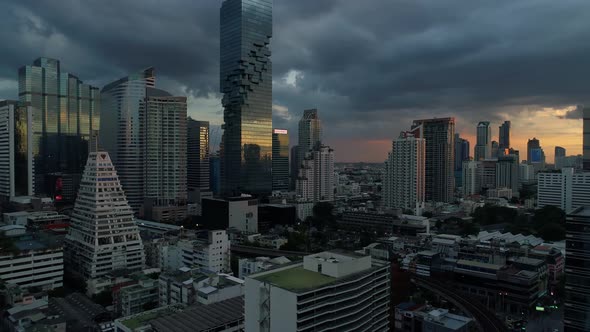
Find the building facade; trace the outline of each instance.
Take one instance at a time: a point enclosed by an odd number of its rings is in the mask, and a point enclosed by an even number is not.
[[[4,100],[0,102],[0,198],[8,201],[11,197],[20,196],[34,196],[34,173],[32,129],[33,125],[32,120],[33,110],[30,104]]]
[[[499,128],[499,149],[501,150],[510,149],[510,136],[511,122],[509,121],[504,121],[504,122]]]
[[[272,187],[273,191],[288,191],[290,178],[289,173],[289,135],[287,129],[273,129],[272,142],[272,175],[273,185]]]
[[[304,111],[303,115],[299,122],[298,139],[298,145],[300,148],[299,155],[299,160],[303,160],[307,154],[314,150],[315,147],[319,144],[321,144],[321,136],[322,132],[321,123],[317,109],[309,109]]]
[[[466,161],[463,163],[462,176],[462,183],[463,181],[462,191],[463,197],[467,197],[480,194],[482,189],[481,184],[481,173],[482,169],[481,166],[481,162],[477,161]]]
[[[424,139],[414,137],[412,133],[402,132],[399,138],[395,139],[392,144],[392,150],[389,154],[388,159],[385,165],[385,173],[383,189],[384,195],[384,203],[385,207],[392,209],[412,210],[416,215],[421,215],[421,211],[425,198],[425,155],[426,143]]]
[[[270,46],[270,39],[272,35],[272,0],[224,0],[220,12],[220,49],[220,91],[223,95],[222,104],[224,108],[222,180],[224,193],[231,195],[238,195],[242,193],[270,193],[272,188],[271,166],[272,150],[272,70]]]
[[[477,126],[477,139],[474,152],[474,160],[478,161],[492,158],[492,146],[491,133],[490,122],[485,121],[483,122],[479,122]]]
[[[469,160],[470,156],[470,145],[469,141],[460,137],[460,134],[456,133],[455,136],[455,149],[454,153],[455,161],[454,165],[455,177],[455,186],[458,188],[462,186],[462,172],[463,162]]]
[[[209,136],[209,121],[196,121],[189,117],[187,124],[187,186],[189,191],[192,190],[206,191],[210,190],[210,159]]]
[[[116,270],[139,271],[143,269],[145,260],[144,251],[138,228],[134,221],[133,213],[127,201],[114,166],[107,152],[90,153],[72,215],[70,229],[65,241],[65,251],[66,267],[69,273],[79,274],[86,280],[104,276]]]
[[[45,183],[46,174],[57,173],[81,174],[88,154],[88,144],[91,132],[100,128],[100,96],[99,89],[84,83],[77,77],[66,72],[62,72],[60,62],[55,59],[41,57],[34,61],[33,65],[27,65],[20,68],[18,72],[19,80],[19,100],[30,104],[32,111],[31,142],[34,161],[34,173],[35,193],[40,195],[47,193],[49,185]]]
[[[558,207],[568,213],[582,206],[586,206],[590,205],[590,172],[575,173],[573,168],[563,168],[560,173],[552,172],[541,172],[537,174],[538,179],[537,202],[539,208],[549,205]]]
[[[229,238],[225,230],[217,230],[213,231],[209,231],[206,239],[182,240],[178,242],[177,246],[181,249],[182,255],[182,266],[192,268],[201,268],[216,273],[227,272],[231,271],[230,262],[231,251]]]
[[[425,185],[426,201],[445,202],[452,202],[454,198],[454,144],[455,122],[455,118],[440,118],[434,119],[413,120],[412,132],[416,138],[422,138],[426,140],[426,169],[425,174],[426,180]]]
[[[518,188],[519,190],[519,166],[517,156],[513,155],[507,155],[503,156],[500,156],[496,164],[496,188],[507,188],[511,189],[514,196],[518,197],[519,195]]]
[[[305,201],[311,201],[315,202],[322,201],[334,201],[334,151],[328,146],[322,145],[317,147],[305,157],[302,163],[297,181],[297,195]]]
[[[590,171],[590,108],[584,108],[583,113],[583,171]]]

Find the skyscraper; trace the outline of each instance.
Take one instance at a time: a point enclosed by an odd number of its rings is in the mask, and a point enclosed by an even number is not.
[[[300,146],[296,145],[291,148],[290,155],[290,189],[295,191],[296,187],[296,182],[301,164],[299,158],[299,147]]]
[[[455,179],[455,187],[462,187],[462,169],[464,161],[469,160],[470,154],[470,144],[468,140],[461,138],[459,133],[455,133],[455,148],[454,155],[455,159],[454,163]]]
[[[479,195],[481,192],[482,186],[481,182],[482,178],[482,163],[479,161],[472,161],[464,161],[462,169],[462,189],[463,197],[467,197],[475,195]]]
[[[72,215],[70,229],[65,241],[64,254],[68,273],[80,274],[86,280],[104,276],[116,270],[139,271],[143,269],[145,259],[142,241],[140,237],[138,228],[134,221],[133,212],[128,204],[116,171],[107,152],[90,153]]]
[[[388,156],[385,167],[385,173],[383,189],[384,193],[384,203],[385,207],[393,209],[411,210],[417,215],[421,215],[421,211],[425,198],[425,166],[426,144],[424,138],[416,138],[413,134],[406,132],[402,132],[398,138],[392,141],[392,150]]]
[[[554,157],[556,158],[561,157],[565,157],[566,155],[566,149],[562,147],[558,146],[556,146],[554,152]]]
[[[491,158],[495,159],[499,157],[499,155],[503,155],[504,153],[504,151],[500,151],[499,147],[499,143],[496,141],[492,141],[491,146]]]
[[[15,196],[30,196],[34,194],[34,175],[32,136],[32,131],[33,125],[32,120],[33,110],[29,103],[22,103],[15,101],[0,101],[0,200],[7,200]]]
[[[222,104],[224,108],[222,177],[223,191],[227,194],[251,193],[258,194],[270,193],[272,188],[271,166],[272,150],[272,67],[270,59],[270,39],[272,35],[272,0],[224,0],[220,12],[220,47],[220,91],[223,95]]]
[[[272,139],[272,153],[273,151],[272,160],[272,174],[273,190],[282,191],[289,191],[289,185],[289,138],[288,131],[284,129],[274,129]]]
[[[296,187],[298,196],[305,201],[311,201],[315,202],[322,201],[334,201],[334,151],[328,146],[321,145],[314,148],[314,150],[305,157],[299,170],[299,174]]]
[[[19,70],[19,101],[30,103],[33,112],[31,136],[34,162],[35,192],[39,194],[47,193],[52,191],[46,181],[48,174],[54,173],[71,174],[81,175],[88,153],[88,141],[93,130],[99,129],[100,97],[98,88],[85,84],[74,75],[61,71],[59,60],[41,57],[34,61],[33,65],[22,66]]]
[[[517,156],[513,155],[506,155],[504,156],[499,156],[496,165],[496,188],[507,188],[512,189],[513,196],[518,197],[519,195],[518,187],[519,183],[519,167],[518,160]]]
[[[305,110],[299,122],[298,129],[298,142],[296,159],[294,161],[297,167],[291,169],[292,177],[296,180],[299,170],[301,164],[306,157],[316,146],[321,144],[321,121],[317,109],[309,109]]]
[[[209,191],[210,187],[210,161],[209,138],[209,122],[205,121],[196,121],[189,117],[187,125],[187,182],[189,190]]]
[[[535,171],[537,172],[545,168],[545,154],[542,148],[538,139],[534,138],[528,140],[527,145],[527,163],[532,165],[535,167]]]
[[[144,183],[143,204],[143,217],[162,222],[179,222],[186,218],[187,186],[187,104],[185,96],[178,97],[159,89],[147,87],[145,101],[140,104],[140,117],[145,120],[143,163],[144,167],[143,179]]]
[[[560,169],[564,166],[564,162],[566,157],[566,149],[562,147],[558,146],[556,146],[554,152],[554,165],[555,169]]]
[[[499,128],[499,149],[502,151],[510,148],[510,134],[511,122],[509,121],[504,121],[504,122]]]
[[[474,159],[477,161],[487,159],[491,159],[492,155],[492,145],[491,137],[490,122],[484,121],[478,123],[477,128],[477,139],[475,147],[474,155]]]
[[[455,118],[440,118],[436,119],[432,119],[414,120],[411,131],[416,138],[424,138],[426,141],[426,169],[425,174],[426,178],[425,187],[426,188],[425,195],[427,201],[444,202],[452,202],[454,195],[454,142],[455,122]]]
[[[155,75],[153,67],[122,78],[105,86],[102,90],[102,102],[100,144],[104,149],[110,153],[113,163],[117,168],[121,184],[131,207],[137,212],[143,203],[144,185],[144,178],[145,116],[140,110],[146,99],[147,89],[155,87]]]
[[[584,108],[583,113],[583,171],[590,171],[590,108]]]

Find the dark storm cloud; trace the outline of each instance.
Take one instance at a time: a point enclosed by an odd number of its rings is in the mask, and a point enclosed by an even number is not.
[[[437,0],[274,0],[274,34],[272,42],[275,110],[275,121],[278,126],[294,129],[304,108],[318,107],[325,124],[327,138],[392,138],[414,118],[455,115],[466,122],[465,128],[481,119],[499,121],[507,109],[516,112],[519,106],[554,107],[588,103],[587,80],[590,72],[590,1],[533,0],[480,2],[468,0],[443,1]],[[0,37],[4,46],[0,68],[0,93],[15,91],[14,84],[1,82],[16,78],[16,68],[42,55],[60,58],[66,68],[86,80],[99,85],[146,66],[155,66],[165,88],[200,96],[218,96],[218,34],[220,1],[207,0],[129,1],[23,1],[2,2],[4,17],[0,24]]]

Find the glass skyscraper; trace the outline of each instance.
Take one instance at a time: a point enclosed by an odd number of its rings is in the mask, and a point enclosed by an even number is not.
[[[99,89],[84,83],[76,76],[61,71],[59,60],[47,58],[39,58],[31,65],[24,66],[19,69],[19,101],[30,103],[33,112],[32,119],[32,149],[34,161],[35,179],[35,193],[40,194],[53,192],[55,188],[48,188],[47,175],[52,173],[81,174],[83,170],[88,153],[88,142],[92,131],[99,129],[100,100]]]
[[[289,138],[288,131],[284,129],[274,129],[272,137],[272,174],[273,190],[280,191],[288,191],[290,183],[289,170],[289,155],[290,151],[289,146]]]
[[[220,90],[223,95],[222,102],[224,110],[222,165],[222,191],[227,195],[245,193],[262,194],[271,192],[272,186],[271,168],[272,148],[272,67],[270,59],[270,39],[272,35],[272,0],[224,0],[220,12]]]
[[[209,122],[205,121],[196,121],[189,117],[187,124],[187,138],[188,142],[187,147],[187,180],[189,190],[209,191],[210,187],[209,181],[210,175],[210,161],[209,138]]]

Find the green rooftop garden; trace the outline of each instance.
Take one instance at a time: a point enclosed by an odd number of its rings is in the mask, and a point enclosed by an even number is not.
[[[324,275],[320,273],[307,270],[300,266],[295,268],[283,270],[259,276],[255,278],[262,282],[267,282],[277,286],[278,287],[293,291],[301,291],[321,287],[337,280],[337,278]]]
[[[150,321],[160,317],[174,313],[180,307],[174,308],[176,307],[163,307],[152,310],[136,315],[130,317],[129,319],[121,321],[121,323],[131,330],[134,330],[143,326],[147,325]]]

